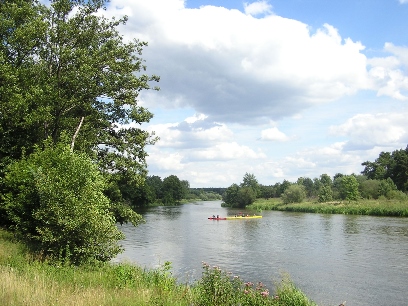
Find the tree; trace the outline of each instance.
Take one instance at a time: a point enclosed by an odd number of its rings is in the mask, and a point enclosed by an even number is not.
[[[248,205],[252,204],[255,200],[256,198],[256,194],[254,190],[250,187],[241,187],[238,192],[237,202],[236,205],[233,206],[239,208],[244,208]]]
[[[387,178],[390,166],[391,158],[391,154],[388,152],[381,152],[375,162],[371,162],[367,161],[362,163],[363,166],[365,166],[364,170],[361,172],[369,179],[376,179],[381,180]]]
[[[320,177],[320,182],[321,182],[323,186],[330,186],[331,188],[332,182],[331,177],[326,174],[322,174]]]
[[[314,184],[312,179],[307,177],[305,178],[303,178],[302,185],[305,187],[306,193],[308,197],[312,197],[313,195]]]
[[[150,81],[158,81],[158,77],[142,74],[145,69],[141,55],[143,48],[148,44],[135,40],[126,43],[117,31],[118,26],[126,24],[126,17],[119,20],[110,20],[95,13],[105,6],[106,0],[52,0],[49,7],[33,1],[0,1],[2,26],[0,30],[1,43],[0,56],[0,93],[2,100],[2,107],[0,111],[1,131],[5,141],[0,144],[1,162],[4,166],[14,160],[19,160],[23,146],[28,154],[32,152],[35,145],[41,145],[43,140],[50,137],[54,143],[58,143],[64,131],[70,136],[72,149],[86,153],[99,162],[99,167],[108,173],[127,172],[131,174],[141,183],[146,175],[145,146],[154,143],[157,139],[153,135],[136,127],[152,118],[152,114],[146,109],[138,105],[137,99],[141,90],[150,89]]]
[[[379,195],[381,181],[377,180],[368,179],[363,181],[359,184],[359,190],[362,198],[369,199],[376,199],[378,198],[380,194]]]
[[[397,187],[401,191],[408,191],[408,145],[405,150],[397,150],[392,153],[392,162],[390,167],[389,176],[393,181]]]
[[[387,197],[390,192],[396,190],[397,190],[397,186],[394,183],[391,178],[387,178],[387,179],[379,181],[378,191],[377,191],[379,196],[383,196]]]
[[[154,194],[154,201],[157,199],[161,199],[163,195],[163,189],[162,191],[163,185],[162,179],[158,176],[148,176],[146,180],[147,185],[151,188]]]
[[[284,179],[282,183],[279,185],[279,189],[278,192],[277,197],[280,197],[291,184],[288,180]]]
[[[268,199],[274,197],[274,190],[273,186],[266,186],[262,185],[260,186],[261,192],[261,196],[266,199]]]
[[[225,206],[232,207],[236,207],[238,203],[238,198],[240,187],[236,184],[235,183],[233,184],[227,188],[222,197],[222,199],[225,204]]]
[[[359,185],[355,176],[353,175],[346,175],[342,177],[341,176],[340,190],[340,194],[341,198],[350,201],[355,201],[359,199],[360,197],[359,189]]]
[[[190,185],[188,181],[186,180],[182,180],[180,181],[182,188],[182,198],[186,199],[189,193],[190,189]]]
[[[301,203],[306,197],[306,193],[305,188],[303,185],[293,184],[292,185],[288,187],[282,195],[282,199],[284,203],[284,204],[295,203]]]
[[[106,184],[95,164],[84,154],[71,152],[69,146],[60,144],[55,147],[48,143],[44,150],[37,149],[30,156],[12,164],[8,167],[5,177],[5,183],[6,189],[4,205],[9,220],[9,224],[19,238],[27,242],[28,246],[35,252],[49,258],[76,264],[92,261],[108,261],[117,255],[121,250],[117,242],[124,237],[115,225],[115,219],[110,210],[109,199],[102,194]]]
[[[177,176],[175,175],[170,175],[163,180],[163,188],[162,186],[163,194],[163,198],[162,200],[165,205],[173,204],[176,202],[181,200],[183,196],[183,188],[181,182]]]
[[[322,203],[325,202],[329,202],[333,200],[333,192],[330,186],[326,185],[322,185],[319,191],[318,197],[318,201]]]
[[[365,167],[362,173],[370,179],[385,180],[383,179],[391,178],[396,185],[399,191],[408,191],[408,145],[405,150],[396,150],[391,153],[387,152],[381,152],[378,158],[373,162],[367,161],[361,164]]]
[[[240,185],[240,187],[247,187],[252,188],[255,193],[256,197],[260,196],[260,186],[254,174],[245,173],[244,178],[243,176],[243,181]]]

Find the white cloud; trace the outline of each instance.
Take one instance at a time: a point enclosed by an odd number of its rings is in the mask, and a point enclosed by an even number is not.
[[[276,127],[271,127],[273,128],[266,129],[261,131],[261,140],[270,141],[277,141],[284,142],[289,140],[291,139],[287,136]]]
[[[272,6],[267,2],[269,1],[256,1],[258,2],[248,3],[244,3],[244,8],[245,14],[254,16],[262,14],[271,14],[272,12]]]
[[[160,75],[161,92],[143,91],[140,97],[142,104],[154,112],[158,109],[163,110],[187,109],[196,115],[179,116],[175,120],[165,113],[159,123],[147,125],[149,131],[154,131],[162,139],[154,146],[149,146],[147,161],[151,174],[163,177],[173,174],[188,180],[193,187],[208,186],[226,187],[241,180],[245,172],[254,173],[262,184],[271,184],[284,179],[295,181],[300,176],[313,178],[325,173],[332,176],[336,173],[360,173],[362,161],[375,159],[381,150],[390,151],[406,146],[408,126],[405,122],[408,114],[401,102],[408,98],[408,48],[385,43],[382,57],[367,58],[363,44],[350,38],[343,38],[334,25],[326,24],[317,29],[299,21],[275,15],[268,1],[259,1],[243,5],[246,12],[207,5],[197,9],[187,9],[183,0],[111,0],[106,14],[114,15],[127,14],[130,19],[122,31],[126,38],[139,38],[149,43],[142,56],[146,61],[147,73]],[[328,134],[328,124],[337,124],[331,128]],[[360,100],[364,94],[366,99]]]
[[[354,93],[361,88],[367,88],[366,58],[361,52],[364,48],[361,43],[342,38],[333,26],[326,25],[312,34],[307,24],[275,15],[267,15],[261,18],[255,18],[237,10],[211,6],[204,6],[198,9],[186,9],[182,1],[156,0],[152,1],[138,0],[129,1],[121,0],[113,0],[106,14],[116,15],[124,11],[130,16],[128,24],[123,30],[125,35],[140,37],[148,40],[149,44],[143,56],[147,61],[148,71],[161,76],[161,91],[153,96],[141,94],[145,104],[149,107],[160,105],[167,108],[173,105],[190,107],[207,116],[209,120],[220,122],[236,122],[244,124],[259,124],[297,114],[305,108],[317,103],[325,103]],[[247,12],[265,12],[271,7],[265,0],[246,5]]]
[[[182,161],[183,156],[179,153],[173,153],[167,154],[169,153],[163,154],[164,153],[156,150],[155,150],[152,151],[154,152],[149,152],[149,156],[147,157],[147,161],[157,169],[160,170],[164,170],[174,174],[176,172],[184,169],[184,166],[181,161]]]
[[[367,62],[370,67],[369,72],[369,76],[371,80],[371,88],[377,90],[378,96],[388,96],[398,100],[408,101],[408,47],[399,47],[387,42],[384,46],[384,51],[392,54],[391,56],[369,59]]]
[[[238,143],[234,142],[229,143],[223,143],[197,151],[193,151],[189,154],[188,161],[195,160],[193,161],[204,160],[218,160],[216,161],[225,160],[233,160],[241,158],[250,159],[263,159],[266,157],[264,153],[260,152],[257,152],[246,146],[237,144]]]
[[[390,113],[368,114],[363,114],[357,115],[349,119],[342,125],[331,127],[331,134],[346,136],[349,140],[346,146],[347,150],[369,149],[376,147],[392,146],[393,147],[403,147],[408,141],[408,121],[405,119],[408,118],[408,112],[401,113]]]
[[[207,121],[205,115],[196,115],[187,118],[182,122],[178,123],[156,124],[150,125],[146,128],[149,132],[153,132],[161,139],[154,145],[158,147],[183,148],[201,148],[206,146],[231,140],[233,136],[233,132],[224,124],[219,124]]]
[[[400,0],[398,1],[402,4],[404,4],[408,3],[408,0]]]

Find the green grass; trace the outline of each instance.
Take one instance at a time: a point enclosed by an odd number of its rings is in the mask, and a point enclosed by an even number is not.
[[[369,215],[378,216],[385,216],[408,217],[408,201],[388,200],[387,199],[377,200],[342,201],[336,201],[324,203],[319,203],[315,201],[311,201],[299,203],[285,204],[279,199],[258,199],[251,205],[246,208],[260,211],[265,210],[272,210],[296,212],[318,213],[329,214]]]
[[[252,305],[307,306],[315,304],[311,301],[287,278],[277,285],[276,294],[269,294],[269,290],[261,284],[254,285],[250,283],[245,283],[237,277],[223,271],[216,267],[210,268],[208,264],[203,264],[203,277],[191,285],[178,284],[175,278],[171,274],[171,265],[168,261],[159,269],[147,270],[127,263],[115,264],[101,264],[97,266],[67,266],[38,261],[29,254],[23,245],[15,241],[10,233],[0,229],[0,300],[2,306],[41,306],[56,305],[63,306],[70,305],[74,306],[113,305],[173,305],[177,306]]]

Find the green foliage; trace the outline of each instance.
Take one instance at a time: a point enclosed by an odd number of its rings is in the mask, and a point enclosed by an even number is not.
[[[332,185],[332,181],[330,177],[331,176],[329,176],[326,174],[322,174],[320,177],[320,181],[322,184],[322,185],[326,186],[330,186]]]
[[[282,199],[284,204],[295,203],[299,203],[303,201],[306,197],[306,193],[305,188],[303,185],[293,184],[292,185],[288,187],[285,191],[282,196]]]
[[[407,201],[408,199],[408,195],[405,193],[399,190],[392,190],[388,192],[386,196],[387,198],[388,199],[393,200],[397,200],[403,202]]]
[[[181,182],[179,178],[175,175],[170,175],[163,180],[162,190],[163,192],[163,204],[168,205],[172,205],[179,201],[183,198],[183,187]]]
[[[254,189],[250,187],[243,187],[239,189],[237,201],[237,205],[236,207],[240,208],[244,208],[248,205],[252,204],[255,201],[256,197],[256,191],[252,190]]]
[[[273,186],[265,186],[261,185],[261,197],[262,197],[266,199],[273,197],[275,193],[274,190]]]
[[[245,172],[242,183],[241,182],[240,187],[245,187],[252,188],[254,192],[256,197],[260,196],[260,186],[254,174],[246,173]]]
[[[236,184],[234,184],[229,187],[228,187],[223,196],[222,199],[224,203],[224,206],[231,207],[240,208],[244,208],[248,205],[252,204],[255,200],[256,198],[256,194],[254,190],[250,187],[240,187]]]
[[[148,176],[146,179],[146,184],[152,189],[155,199],[159,199],[162,198],[163,193],[162,189],[163,187],[163,183],[160,177],[158,176]]]
[[[381,182],[378,180],[367,179],[359,183],[359,191],[361,195],[362,198],[367,199],[378,199]]]
[[[127,42],[119,33],[118,28],[126,24],[127,17],[119,20],[106,18],[97,13],[107,2],[103,0],[87,1],[53,0],[49,5],[44,5],[39,1],[15,1],[0,1],[0,133],[2,137],[0,144],[0,176],[4,177],[4,168],[13,161],[21,159],[24,147],[27,154],[32,153],[36,145],[41,146],[44,139],[51,138],[54,144],[58,143],[65,134],[69,136],[72,148],[76,151],[85,153],[99,163],[99,167],[107,174],[122,173],[133,176],[132,181],[142,184],[147,172],[145,145],[156,143],[157,137],[136,126],[149,121],[153,115],[146,109],[138,104],[138,97],[141,91],[150,89],[150,83],[160,80],[157,76],[144,75],[145,67],[141,55],[146,43],[135,40]]]
[[[239,192],[240,187],[236,184],[232,184],[231,186],[227,188],[223,195],[222,199],[226,206],[232,207],[236,207],[238,202],[238,198]]]
[[[323,185],[320,189],[318,197],[318,201],[322,203],[325,202],[329,202],[333,200],[333,194],[332,189],[331,187],[327,185]]]
[[[260,282],[256,284],[249,282],[244,282],[237,276],[233,276],[229,273],[223,271],[218,267],[211,267],[207,264],[203,262],[203,269],[202,278],[194,285],[195,295],[197,297],[195,305],[204,306],[233,306],[237,305],[246,306],[267,306],[271,305],[292,306],[312,306],[317,305],[311,301],[297,288],[293,284],[287,276],[283,279],[281,283],[277,284],[277,290],[275,295],[271,296],[269,290]]]
[[[351,202],[335,201],[324,203],[308,202],[285,204],[275,198],[276,199],[262,200],[258,199],[251,205],[246,208],[254,210],[271,210],[284,211],[297,212],[314,213],[335,214],[363,215],[384,216],[389,216],[408,217],[408,205],[407,196],[402,193],[402,197],[406,200],[388,199],[382,196],[377,200],[360,200]]]
[[[312,301],[291,282],[288,276],[285,276],[282,281],[277,287],[277,291],[276,293],[279,298],[280,305],[291,305],[295,306],[300,305],[313,305],[318,306]]]
[[[340,187],[340,195],[342,199],[350,201],[355,201],[359,199],[360,197],[359,189],[359,185],[355,176],[353,175],[347,175],[342,177],[341,176]]]
[[[308,197],[310,197],[314,196],[314,184],[313,180],[307,177],[306,178],[302,177],[300,177],[299,179],[298,177],[297,184],[299,185],[303,185],[305,188],[306,193]]]
[[[277,195],[278,197],[282,195],[286,190],[288,188],[292,185],[289,181],[285,179],[281,184],[279,184],[278,192]]]
[[[117,245],[118,240],[123,239],[123,234],[116,228],[114,216],[110,212],[110,203],[103,193],[106,183],[95,165],[86,155],[72,152],[67,146],[60,144],[54,147],[48,144],[44,150],[37,149],[34,153],[9,167],[5,179],[7,191],[5,195],[4,207],[11,224],[18,237],[26,241],[33,250],[45,257],[70,263],[79,264],[90,261],[108,261],[119,253],[122,249]]]
[[[382,180],[380,181],[378,191],[379,196],[383,196],[387,197],[387,196],[391,191],[396,190],[398,189],[392,180],[393,179],[388,178],[384,180]]]
[[[408,145],[405,150],[396,150],[392,152],[381,152],[378,158],[373,162],[368,161],[361,163],[366,168],[361,172],[370,179],[385,180],[383,179],[391,178],[399,190],[404,191],[408,191]]]

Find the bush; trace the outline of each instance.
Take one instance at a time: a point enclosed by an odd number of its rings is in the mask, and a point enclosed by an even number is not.
[[[318,200],[321,203],[325,202],[329,202],[333,200],[333,193],[331,187],[326,185],[323,185],[320,189],[319,191]]]
[[[360,198],[360,194],[358,189],[359,185],[357,180],[355,176],[351,175],[346,175],[341,178],[340,189],[340,194],[341,198],[350,201],[356,201]]]
[[[295,203],[301,203],[306,197],[306,193],[305,188],[303,185],[293,184],[286,189],[282,195],[282,199],[284,204]]]
[[[82,154],[72,153],[67,146],[61,144],[54,147],[47,145],[43,151],[36,149],[33,154],[11,165],[6,173],[5,180],[5,185],[7,189],[4,205],[7,217],[18,237],[27,242],[29,247],[43,257],[76,264],[92,261],[108,261],[117,255],[121,250],[117,243],[124,235],[116,228],[114,216],[109,211],[110,205],[109,200],[101,193],[106,184],[97,168],[88,157]]]

